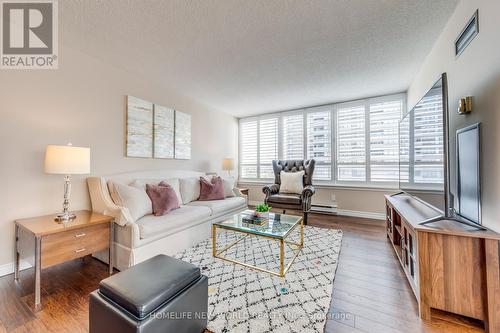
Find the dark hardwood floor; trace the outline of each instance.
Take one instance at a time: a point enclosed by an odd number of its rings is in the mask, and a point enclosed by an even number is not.
[[[400,332],[483,332],[468,321],[464,321],[459,318],[451,318],[436,312],[431,322],[423,322],[418,317],[417,304],[399,266],[396,258],[386,238],[382,221],[326,215],[310,215],[309,225],[328,228],[342,229],[344,234],[339,264],[336,275],[330,312],[330,318],[327,322],[324,332],[355,332],[385,333]],[[88,332],[88,294],[97,287],[99,281],[107,276],[107,266],[95,259],[89,257],[46,269],[42,273],[42,309],[36,312],[32,309],[33,301],[33,269],[21,271],[19,283],[14,283],[12,274],[0,278],[0,332]]]

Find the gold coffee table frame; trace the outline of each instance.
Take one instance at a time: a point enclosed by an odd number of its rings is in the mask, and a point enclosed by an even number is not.
[[[284,277],[300,252],[304,243],[304,225],[303,218],[299,218],[301,219],[282,236],[258,234],[245,230],[236,229],[233,227],[226,227],[223,225],[212,224],[212,247],[213,257],[237,264],[274,275],[281,277]],[[247,237],[252,236],[267,238],[279,241],[280,251],[280,271],[276,272],[233,259],[222,256],[220,255],[225,252]],[[217,228],[244,234],[242,237],[231,243],[218,251],[217,248]],[[288,241],[285,239],[300,225],[300,243]],[[285,244],[288,244],[294,253],[292,260],[285,266]]]

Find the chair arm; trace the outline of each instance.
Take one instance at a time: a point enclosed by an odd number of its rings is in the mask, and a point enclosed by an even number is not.
[[[311,207],[311,197],[314,195],[315,191],[314,187],[312,185],[308,185],[304,187],[301,197],[302,197],[302,208],[304,212],[306,212],[310,211]]]
[[[271,185],[267,185],[262,188],[263,193],[266,195],[266,198],[273,194],[275,194],[279,193],[279,188],[280,188],[279,184],[273,184]]]
[[[303,199],[305,197],[312,197],[315,193],[315,189],[312,185],[308,185],[303,188],[302,195]]]

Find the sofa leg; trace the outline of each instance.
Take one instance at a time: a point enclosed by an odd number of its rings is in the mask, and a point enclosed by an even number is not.
[[[281,214],[286,214],[286,210],[284,209],[283,208],[283,213]]]
[[[308,213],[306,212],[304,212],[303,217],[304,225],[307,225],[308,215]]]

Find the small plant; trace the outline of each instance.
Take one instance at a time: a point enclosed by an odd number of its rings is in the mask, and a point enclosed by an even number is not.
[[[257,212],[259,212],[263,213],[268,212],[270,211],[272,207],[268,206],[270,205],[264,204],[257,204],[255,208],[256,213]]]

